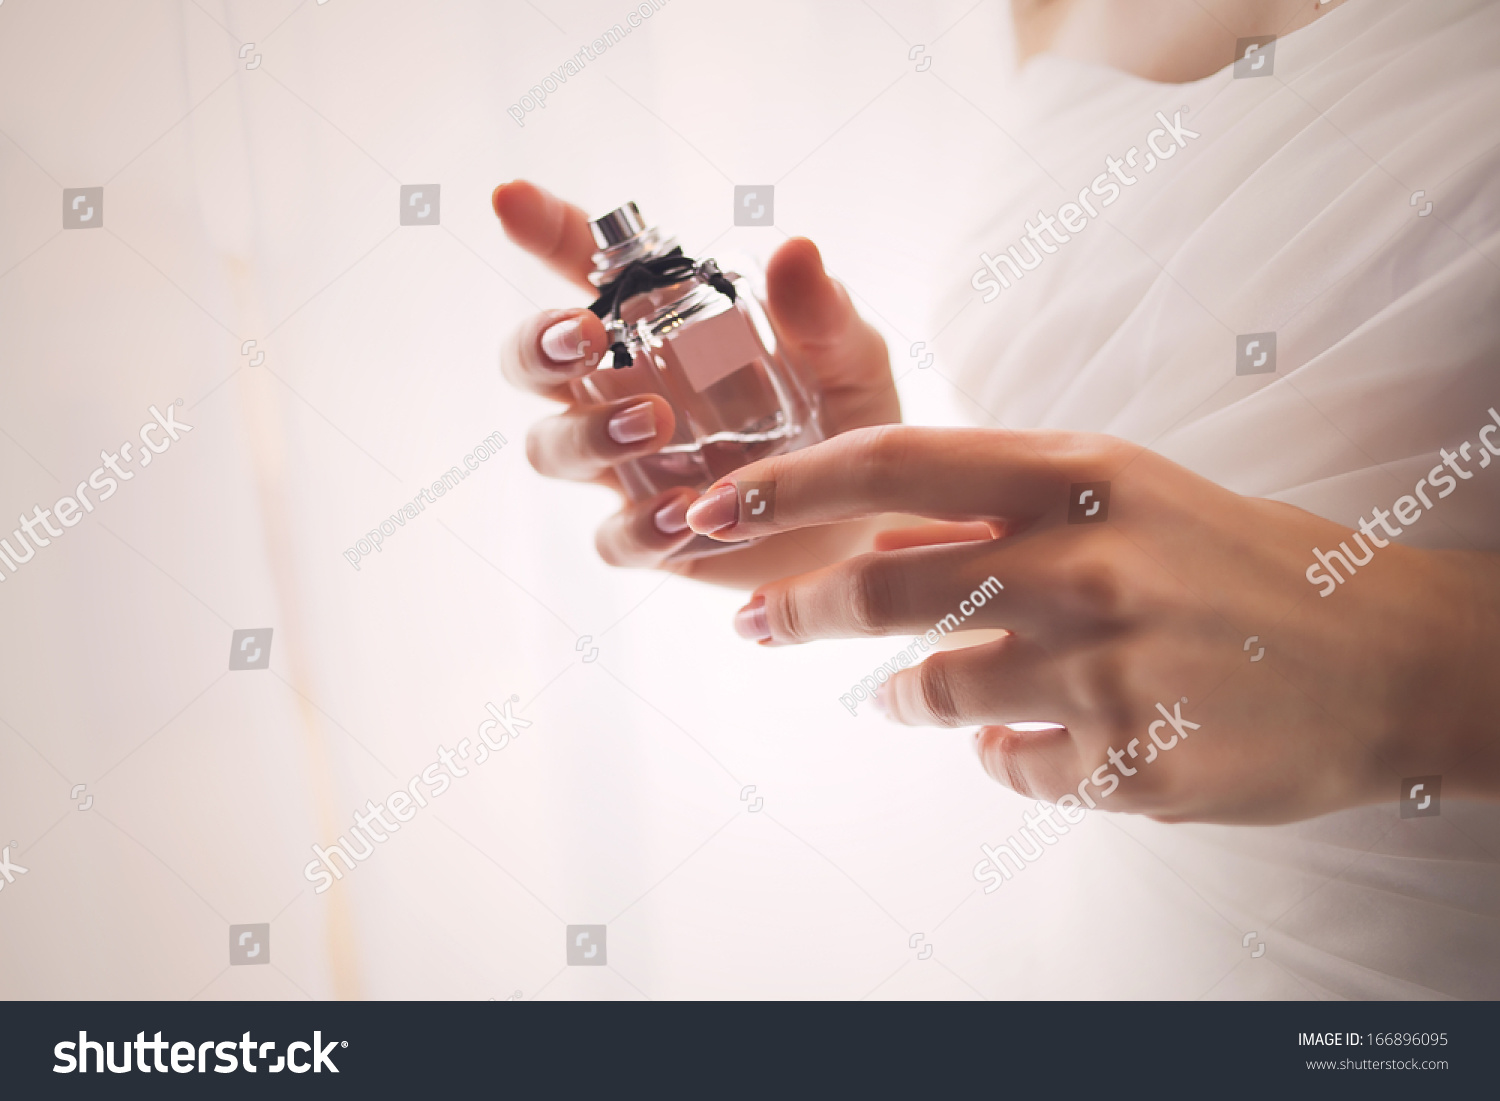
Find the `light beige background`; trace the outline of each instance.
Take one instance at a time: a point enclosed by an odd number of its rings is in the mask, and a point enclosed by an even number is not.
[[[505,387],[496,370],[501,337],[532,310],[579,299],[506,242],[488,208],[493,185],[524,175],[598,213],[634,198],[691,252],[764,257],[786,234],[810,235],[888,339],[911,420],[957,422],[941,341],[931,370],[908,353],[943,322],[929,313],[938,283],[968,276],[936,264],[994,180],[1032,168],[995,123],[1012,57],[1001,3],[722,3],[676,0],[515,125],[504,108],[629,10],[629,3],[5,1],[0,7],[0,517],[52,505],[159,407],[178,400],[193,432],[0,586],[0,840],[29,871],[0,892],[0,996],[8,998],[485,998],[1206,996],[1245,959],[1238,932],[1120,822],[1091,820],[1000,892],[984,897],[971,876],[980,844],[1014,832],[1025,804],[979,772],[965,732],[904,730],[842,709],[836,697],[906,640],[761,651],[731,634],[736,595],[599,563],[591,530],[613,506],[602,492],[544,482],[527,466],[520,441],[546,404]],[[383,799],[514,693],[531,728],[321,896],[301,875],[313,842],[330,843],[367,799]],[[496,428],[512,444],[354,571],[341,552]],[[564,967],[564,924],[608,922],[608,968]],[[227,925],[271,921],[271,967],[228,967]],[[734,184],[776,184],[775,229],[732,228]],[[441,184],[441,227],[398,228],[401,184]],[[232,630],[275,628],[269,671],[227,672]],[[61,230],[63,188],[105,187],[103,230]],[[1149,931],[1115,919],[1150,904]],[[266,355],[257,368],[239,350],[248,338]],[[69,797],[78,783],[94,800],[84,812]]]

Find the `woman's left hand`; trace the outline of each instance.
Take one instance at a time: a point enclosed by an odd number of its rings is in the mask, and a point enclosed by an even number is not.
[[[1500,741],[1492,732],[1500,704],[1500,556],[1476,552],[1421,551],[1366,535],[1374,556],[1328,593],[1307,578],[1315,548],[1361,550],[1350,530],[1290,505],[1237,495],[1148,450],[1099,434],[887,427],[857,430],[806,450],[748,465],[711,488],[687,513],[692,529],[728,541],[888,513],[917,514],[938,522],[928,533],[892,532],[876,552],[761,587],[736,618],[741,634],[777,645],[840,637],[942,633],[962,617],[964,629],[1003,628],[999,640],[939,653],[890,677],[881,699],[892,718],[911,725],[984,725],[975,737],[985,768],[999,782],[1050,803],[1066,797],[1170,821],[1281,822],[1397,797],[1407,779],[1441,775],[1443,796],[1500,795]],[[1061,729],[1016,731],[1006,723],[1061,723]]]

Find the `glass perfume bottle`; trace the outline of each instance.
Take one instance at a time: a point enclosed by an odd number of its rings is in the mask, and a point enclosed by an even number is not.
[[[590,223],[597,246],[591,280],[601,291],[591,310],[604,322],[611,344],[610,354],[596,371],[571,384],[580,402],[602,403],[645,393],[659,394],[672,405],[676,420],[673,438],[655,454],[622,462],[615,467],[627,495],[637,502],[678,486],[701,490],[747,463],[821,441],[817,394],[777,352],[773,329],[742,275],[721,271],[712,259],[693,260],[656,227],[647,227],[633,201]],[[678,559],[731,550],[746,544],[722,544],[699,536],[671,556]]]

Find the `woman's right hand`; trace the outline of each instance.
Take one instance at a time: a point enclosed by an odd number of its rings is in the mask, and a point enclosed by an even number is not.
[[[502,352],[502,373],[514,384],[566,404],[566,410],[531,426],[526,451],[534,469],[546,476],[606,485],[625,495],[612,468],[616,462],[652,453],[671,440],[675,423],[671,405],[660,396],[645,394],[600,405],[577,403],[568,383],[598,369],[609,346],[603,324],[586,308],[548,310],[524,323]],[[845,289],[825,273],[816,245],[804,238],[792,238],[776,251],[767,267],[768,312],[781,352],[821,394],[822,423],[828,437],[855,428],[900,421],[900,412],[885,345],[877,331],[858,316]],[[832,563],[867,549],[879,522],[834,524],[781,535],[735,552],[672,564],[672,571],[721,584],[748,587]],[[588,280],[595,246],[585,213],[526,181],[514,181],[496,188],[491,202],[509,238],[592,296],[597,293]],[[661,567],[670,553],[696,537],[686,526],[685,511],[698,495],[691,489],[675,489],[641,502],[629,502],[598,529],[595,545],[604,561],[620,566]]]

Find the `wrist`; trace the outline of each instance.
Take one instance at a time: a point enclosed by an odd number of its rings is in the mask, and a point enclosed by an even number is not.
[[[1500,738],[1497,734],[1497,718],[1500,714],[1500,554],[1462,551],[1415,551],[1429,583],[1414,587],[1410,605],[1421,621],[1400,624],[1398,642],[1404,654],[1392,682],[1404,687],[1391,715],[1389,761],[1400,766],[1403,776],[1441,775],[1444,795],[1500,800]]]

